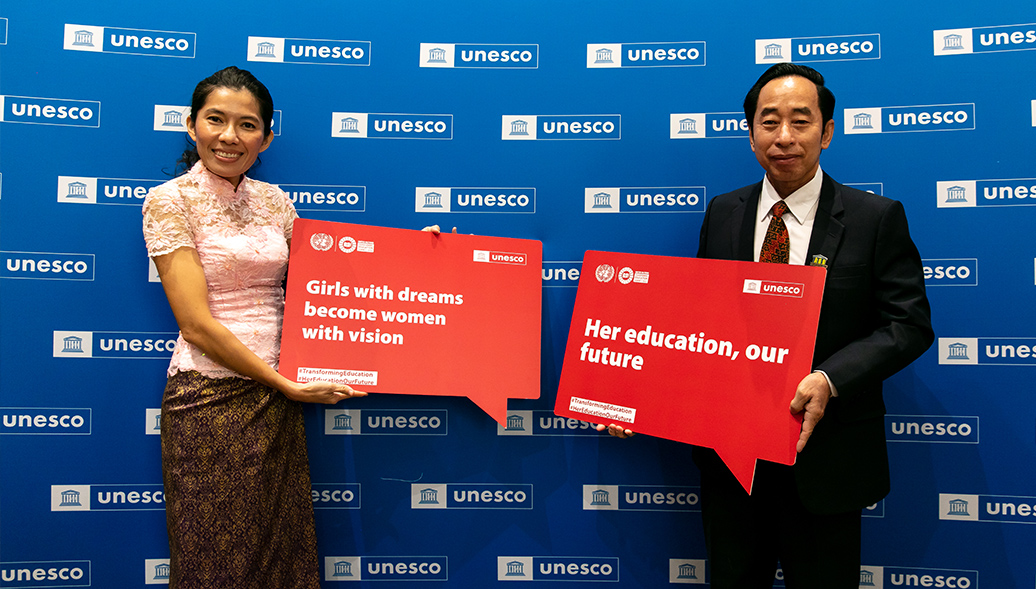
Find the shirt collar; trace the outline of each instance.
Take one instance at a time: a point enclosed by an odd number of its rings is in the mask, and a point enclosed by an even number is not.
[[[811,180],[784,199],[789,210],[797,222],[801,224],[805,222],[810,213],[815,207],[819,200],[823,179],[822,169],[818,166],[817,172]],[[767,221],[770,209],[777,201],[781,200],[776,190],[767,177],[764,176],[763,184],[759,207],[760,215],[759,221]]]

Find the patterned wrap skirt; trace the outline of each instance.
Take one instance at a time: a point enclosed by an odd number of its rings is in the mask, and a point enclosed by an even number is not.
[[[209,378],[193,371],[176,373],[168,379],[162,404],[161,443],[167,524],[171,555],[170,589],[319,588],[319,572],[307,452],[301,404],[290,400],[272,388],[245,378]]]

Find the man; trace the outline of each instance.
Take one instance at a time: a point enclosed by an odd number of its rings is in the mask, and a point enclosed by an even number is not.
[[[828,269],[814,354],[814,371],[800,380],[789,408],[794,413],[805,412],[794,467],[759,461],[751,496],[747,494],[712,449],[694,448],[694,458],[701,471],[702,514],[713,589],[771,587],[779,560],[787,587],[829,589],[859,587],[861,511],[889,493],[889,473],[885,441],[882,381],[908,365],[931,345],[933,337],[920,257],[909,235],[905,214],[900,202],[840,185],[821,171],[818,158],[834,137],[834,96],[824,85],[823,77],[812,68],[784,62],[768,69],[750,90],[744,102],[751,148],[766,173],[763,181],[714,198],[709,204],[701,230],[698,257],[822,265]],[[608,431],[621,438],[633,433],[612,424]]]

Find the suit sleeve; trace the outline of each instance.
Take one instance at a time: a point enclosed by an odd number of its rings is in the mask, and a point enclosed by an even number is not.
[[[827,373],[839,391],[839,396],[848,399],[859,391],[871,389],[915,360],[932,344],[934,337],[930,316],[930,307],[925,291],[922,263],[917,248],[910,238],[905,212],[901,203],[891,200],[878,219],[873,256],[868,323],[840,347],[818,363],[816,368]],[[825,319],[837,323],[858,321],[851,308],[835,307],[830,311],[840,316]]]

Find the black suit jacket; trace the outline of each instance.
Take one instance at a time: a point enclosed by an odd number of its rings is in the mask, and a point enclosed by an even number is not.
[[[827,257],[827,274],[813,362],[814,368],[826,372],[838,390],[794,466],[798,492],[806,508],[815,513],[835,513],[864,508],[884,498],[890,487],[885,435],[882,382],[912,362],[928,348],[934,339],[920,256],[909,234],[904,208],[900,202],[841,185],[825,174],[808,250],[807,262],[817,254]],[[752,261],[757,208],[763,182],[715,197],[709,204],[701,230],[698,257]]]

